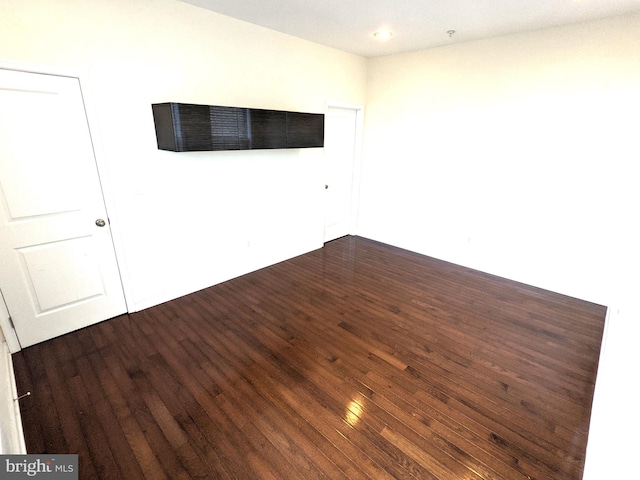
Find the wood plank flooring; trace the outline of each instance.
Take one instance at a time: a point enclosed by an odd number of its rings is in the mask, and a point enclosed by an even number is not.
[[[419,479],[460,480],[581,479],[594,386],[606,308],[506,280],[357,237],[347,237],[328,243],[324,248],[173,301],[130,315],[125,315],[26,349],[13,356],[19,391],[33,393],[20,401],[28,453],[78,453],[82,479]]]

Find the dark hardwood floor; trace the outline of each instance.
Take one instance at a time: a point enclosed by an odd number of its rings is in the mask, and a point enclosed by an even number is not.
[[[78,453],[82,479],[347,479],[425,479],[458,480],[581,479],[605,312],[603,307],[509,281],[357,237],[347,237],[328,243],[325,248],[135,314],[122,316],[24,350],[13,356],[19,391],[33,393],[20,401],[28,453]]]

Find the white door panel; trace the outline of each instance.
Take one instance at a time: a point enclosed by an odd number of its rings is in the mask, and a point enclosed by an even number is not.
[[[126,308],[83,103],[78,78],[0,70],[0,258],[2,265],[0,272],[0,286],[14,323],[22,348],[126,312]],[[96,219],[105,219],[105,227],[96,226]]]
[[[350,228],[354,172],[357,118],[357,109],[331,107],[327,110],[325,129],[325,186],[325,242],[350,234]]]
[[[37,303],[35,310],[39,314],[58,308],[87,300],[105,294],[100,271],[96,248],[91,237],[69,239],[60,241],[17,249],[21,256],[23,267],[23,277],[27,280],[32,292],[32,297]]]

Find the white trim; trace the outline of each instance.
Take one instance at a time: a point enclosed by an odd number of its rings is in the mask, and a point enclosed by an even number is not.
[[[0,59],[0,69],[2,69],[49,75],[64,76],[74,78],[80,78],[87,75],[86,70],[79,68],[73,68],[65,66],[52,65],[48,64],[35,64],[9,60]]]
[[[8,347],[10,353],[18,352],[21,348],[16,332],[11,323],[10,318],[10,314],[8,310],[1,291],[0,292],[0,342],[5,341]]]
[[[0,387],[2,394],[0,400],[0,454],[26,454],[26,447],[24,437],[18,400],[17,390],[11,356],[8,346],[5,342],[0,342]],[[9,388],[3,388],[6,384]]]
[[[360,195],[363,149],[364,127],[364,105],[339,102],[327,101],[325,108],[325,114],[331,108],[338,108],[356,111],[356,118],[355,147],[353,163],[353,170],[351,192],[351,209],[349,223],[349,235],[357,235],[358,229],[358,222]]]

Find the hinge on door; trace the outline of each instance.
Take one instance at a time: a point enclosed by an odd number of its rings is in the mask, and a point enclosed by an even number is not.
[[[15,325],[13,321],[11,316],[9,316],[9,321],[13,330],[16,330]]]

